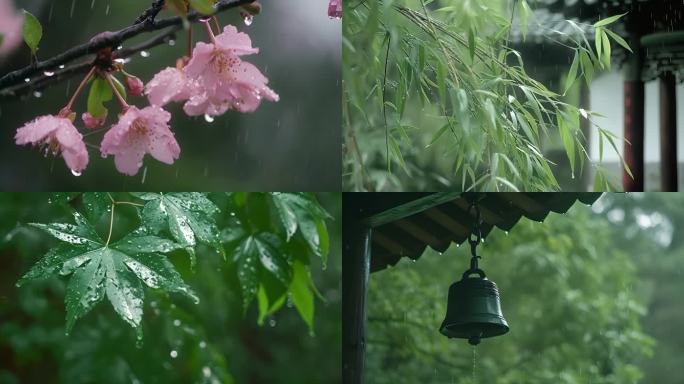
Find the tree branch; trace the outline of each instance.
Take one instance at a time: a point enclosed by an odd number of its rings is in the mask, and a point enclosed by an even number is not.
[[[161,9],[162,0],[155,0],[152,6],[144,12],[133,25],[114,32],[105,33],[92,39],[87,43],[71,48],[66,51],[51,58],[11,72],[0,78],[0,96],[9,96],[5,88],[22,83],[26,78],[30,78],[36,74],[46,71],[54,71],[60,66],[87,55],[93,54],[106,47],[116,47],[123,42],[140,34],[170,27],[168,33],[182,28],[182,17],[173,17],[156,21],[155,17]],[[216,13],[250,3],[255,0],[219,0],[215,6]],[[187,18],[189,22],[194,22],[204,15],[194,11],[188,14]]]
[[[44,74],[35,78],[29,83],[23,82],[0,90],[0,100],[5,100],[26,94],[32,91],[38,91],[77,75],[86,73],[93,65],[93,61],[88,61],[80,63],[74,64],[57,70],[50,77]],[[164,44],[175,38],[176,29],[170,29],[144,42],[129,48],[125,48],[115,51],[116,57],[122,59],[127,58],[141,51],[149,49],[158,45]]]

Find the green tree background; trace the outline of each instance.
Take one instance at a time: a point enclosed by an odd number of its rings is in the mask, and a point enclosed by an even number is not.
[[[416,262],[404,260],[394,267],[371,275],[369,294],[367,369],[366,378],[368,383],[567,383],[680,383],[684,373],[680,358],[684,352],[684,307],[680,296],[684,286],[684,245],[679,237],[679,224],[684,219],[683,198],[675,194],[606,194],[591,208],[577,205],[564,215],[552,214],[541,224],[523,218],[509,234],[495,229],[478,251],[483,257],[480,265],[499,286],[504,314],[512,330],[504,336],[485,340],[474,349],[464,340],[448,340],[437,331],[445,313],[448,287],[467,267],[469,248],[453,246],[442,255],[430,249]]]
[[[327,221],[330,238],[330,253],[325,270],[319,257],[311,257],[312,276],[321,297],[315,299],[315,313],[312,332],[289,299],[278,311],[259,321],[257,305],[253,302],[244,315],[239,283],[234,265],[226,261],[208,246],[197,246],[197,266],[193,272],[186,251],[175,251],[169,254],[170,260],[201,300],[199,304],[164,291],[146,288],[143,322],[144,335],[143,344],[137,347],[135,331],[118,317],[106,300],[79,321],[69,336],[65,335],[64,295],[68,280],[60,276],[15,287],[15,283],[46,251],[58,242],[43,233],[24,224],[31,222],[70,222],[71,214],[64,205],[48,202],[49,194],[19,193],[1,193],[0,198],[0,313],[0,383],[7,383],[275,383],[334,383],[340,380],[340,350],[331,346],[340,345],[340,251],[341,200],[339,194],[317,194],[318,200],[334,219]],[[118,207],[112,239],[117,239],[139,225],[135,207]],[[268,212],[254,210],[249,213],[249,221],[268,221]],[[217,220],[220,229],[233,219],[228,210],[223,209]],[[224,194],[209,194],[220,208],[226,203]],[[106,231],[108,220],[102,219],[97,232]]]

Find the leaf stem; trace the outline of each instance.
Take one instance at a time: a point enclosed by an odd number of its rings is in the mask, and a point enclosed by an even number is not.
[[[122,201],[117,201],[113,203],[116,204],[124,204],[136,206],[141,207],[145,206],[143,205],[145,204],[134,203],[136,202]]]
[[[188,28],[188,47],[187,45],[188,51],[187,56],[190,58],[192,58],[192,46],[193,42],[192,25]]]
[[[110,242],[112,234],[114,218],[114,214],[116,203],[117,202],[113,202],[111,205],[111,210],[110,223],[108,236],[105,246],[106,248]]]
[[[202,20],[203,24],[204,23],[207,30],[209,36],[213,44],[214,43],[215,45],[216,41],[215,36],[211,27],[209,23],[209,20]]]
[[[128,109],[130,107],[129,106],[123,98],[116,86],[114,84],[109,73],[105,73],[105,78],[108,83],[110,86],[113,92],[116,96],[122,107],[124,111]]]
[[[221,34],[221,28],[216,15],[215,14],[212,18],[215,26],[217,30],[217,33]]]
[[[66,110],[70,111],[75,101],[80,94],[81,93],[88,82],[93,76],[94,75],[97,68],[94,64],[88,73],[81,82],[69,101],[67,105],[63,108]]]

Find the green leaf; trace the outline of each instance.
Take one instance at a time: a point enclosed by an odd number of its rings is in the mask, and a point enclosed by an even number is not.
[[[263,284],[259,285],[257,296],[259,313],[257,321],[258,325],[263,325],[265,319],[269,316],[274,313],[284,305],[286,301],[287,295],[284,293],[280,295],[280,297],[274,300],[269,300],[267,292]]]
[[[611,46],[608,37],[606,33],[601,33],[603,42],[602,44],[603,50],[603,61],[607,69],[610,70],[611,66]]]
[[[476,44],[475,33],[473,29],[474,28],[470,28],[468,32],[468,44],[471,61],[474,61],[476,48]]]
[[[314,305],[314,300],[311,288],[311,277],[308,268],[298,260],[295,260],[293,266],[293,277],[290,289],[292,302],[305,322],[308,326],[311,333],[313,333]]]
[[[620,36],[610,30],[606,29],[605,28],[605,32],[615,41],[623,47],[633,53],[632,49],[631,48],[627,42]]]
[[[0,33],[0,47],[1,47],[4,40],[4,34]]]
[[[529,15],[533,13],[526,0],[520,0],[519,3],[520,25],[520,28],[523,36],[523,40],[527,39],[526,38],[528,27],[528,21]]]
[[[286,286],[290,283],[291,277],[291,268],[288,262],[286,255],[283,254],[281,241],[275,235],[268,233],[261,233],[254,236],[254,243],[256,247],[258,257],[262,267],[270,273]]]
[[[324,220],[331,217],[320,205],[313,196],[301,193],[272,193],[271,196],[278,218],[286,233],[288,242],[298,229],[301,234],[313,252],[313,253],[322,258],[324,264],[326,263],[328,251],[327,236],[327,231]]]
[[[112,76],[110,77],[112,81],[112,82],[117,90],[124,100],[128,99],[127,98],[127,95],[126,90],[124,86],[116,77]]]
[[[106,80],[100,77],[96,77],[92,82],[88,96],[87,103],[87,111],[94,117],[99,118],[107,115],[107,108],[103,104],[108,101],[111,100],[113,95],[110,87]]]
[[[107,192],[84,192],[82,197],[85,214],[88,220],[93,223],[98,223],[102,215],[106,212],[108,212],[111,207],[112,201]]]
[[[65,300],[67,309],[66,328],[69,333],[77,320],[85,315],[106,296],[119,316],[134,328],[139,328],[142,317],[144,295],[142,287],[142,283],[152,288],[160,288],[170,292],[180,292],[197,302],[197,297],[183,281],[168,259],[156,252],[167,252],[176,248],[166,240],[147,235],[139,231],[133,232],[114,244],[106,245],[83,218],[75,212],[76,225],[61,223],[35,226],[46,231],[64,242],[57,247],[52,249],[19,280],[18,286],[29,280],[47,277],[55,274],[72,276],[68,285]]]
[[[247,309],[257,294],[259,283],[258,257],[253,237],[247,236],[236,251],[237,266],[238,280],[240,284],[243,308],[243,313],[246,313]]]
[[[621,14],[612,16],[605,19],[600,20],[594,24],[594,27],[600,27],[608,25],[618,20],[625,15],[627,14],[625,13]]]
[[[193,8],[199,12],[206,15],[210,15],[214,14],[215,10],[213,6],[214,2],[215,1],[209,0],[190,0],[190,3],[192,7]]]
[[[73,213],[77,225],[66,223],[53,223],[49,224],[31,223],[29,225],[44,231],[61,241],[74,245],[83,245],[90,246],[101,243],[101,240],[95,231],[78,212]]]
[[[595,28],[595,44],[597,53],[596,57],[597,56],[599,63],[603,66],[601,58],[603,57],[602,54],[602,48],[603,50],[602,44],[603,40],[602,39],[602,28]]]
[[[575,166],[575,142],[574,137],[561,114],[557,114],[557,122],[561,139],[565,148],[571,168],[571,172],[574,178]]]
[[[582,69],[587,86],[591,86],[593,80],[594,74],[594,68],[593,63],[590,58],[587,52],[583,48],[580,52],[580,61]]]
[[[142,210],[142,219],[146,228],[154,234],[158,234],[164,231],[168,231],[173,239],[189,253],[193,266],[195,262],[195,253],[194,248],[198,241],[214,247],[219,253],[223,253],[219,238],[219,233],[215,223],[214,217],[219,211],[215,204],[208,199],[204,194],[195,192],[187,193],[160,193],[153,199],[148,200]]]
[[[564,91],[564,95],[568,91],[575,81],[577,76],[578,69],[579,63],[579,55],[577,51],[575,51],[575,54],[569,71],[565,81]]]
[[[31,50],[32,54],[35,55],[43,33],[42,27],[39,21],[28,11],[24,10],[24,22],[22,27],[22,31],[24,40]]]

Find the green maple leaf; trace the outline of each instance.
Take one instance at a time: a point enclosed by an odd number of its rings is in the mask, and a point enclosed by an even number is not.
[[[289,286],[292,276],[292,262],[282,250],[284,243],[274,234],[263,232],[255,234],[249,234],[241,230],[230,229],[232,230],[224,232],[224,239],[233,250],[233,260],[237,266],[238,277],[242,291],[243,307],[245,311],[256,296],[259,288],[261,271],[265,270],[278,280],[285,287]]]
[[[107,245],[83,216],[74,211],[75,224],[63,223],[41,224],[35,223],[29,224],[46,232],[62,242],[56,247],[52,249],[17,282],[18,287],[30,280],[48,277],[55,274],[66,275],[72,274],[68,285],[65,299],[66,307],[66,329],[69,334],[77,320],[85,315],[106,296],[120,317],[133,327],[139,329],[142,317],[144,296],[143,283],[152,288],[158,288],[181,293],[191,298],[197,303],[199,300],[190,287],[185,284],[180,275],[166,257],[160,254],[180,249],[181,245],[177,244],[170,240],[147,234],[145,230],[136,230],[114,243]]]
[[[218,207],[203,194],[196,192],[189,192],[185,193],[133,193],[139,198],[147,201],[141,214],[144,225],[153,233],[158,234],[167,229],[175,241],[183,246],[190,255],[193,267],[195,263],[195,254],[194,247],[198,241],[214,247],[219,253],[223,253],[219,238],[219,232],[214,221],[214,217],[219,211]]]
[[[327,255],[329,251],[329,237],[325,223],[325,219],[332,218],[320,205],[313,196],[302,193],[273,193],[271,196],[280,222],[285,230],[288,241],[298,230],[301,234],[313,252],[318,256],[322,258],[324,266],[327,260]]]

